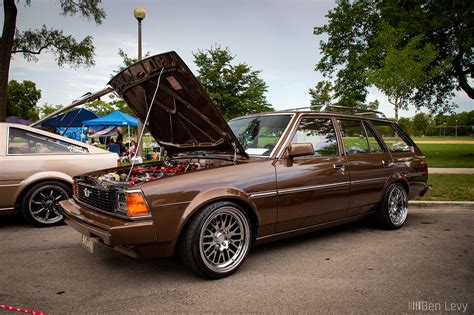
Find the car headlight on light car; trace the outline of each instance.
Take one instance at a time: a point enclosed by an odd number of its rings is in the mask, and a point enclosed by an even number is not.
[[[117,212],[128,216],[129,217],[135,217],[148,216],[150,213],[147,203],[141,190],[126,190],[118,192],[117,197]]]

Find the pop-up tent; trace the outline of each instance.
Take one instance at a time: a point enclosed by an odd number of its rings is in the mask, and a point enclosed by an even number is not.
[[[55,128],[62,127],[82,127],[84,121],[92,120],[98,117],[96,114],[86,109],[80,108],[81,109],[76,109],[68,112],[64,114],[56,116],[45,121],[40,125],[43,127],[51,127]]]
[[[82,125],[90,127],[99,126],[120,126],[137,127],[138,123],[138,119],[132,116],[119,111],[115,111],[107,115],[95,119],[84,121]]]
[[[90,120],[83,123],[84,126],[91,128],[97,129],[97,127],[101,127],[105,128],[122,126],[125,127],[138,127],[138,119],[132,116],[117,110],[105,116]],[[128,128],[128,138],[130,141],[130,128]],[[113,131],[111,130],[104,131],[109,134]]]
[[[6,122],[9,123],[13,123],[25,125],[29,125],[32,123],[29,121],[16,116],[8,116],[10,117],[6,117]]]

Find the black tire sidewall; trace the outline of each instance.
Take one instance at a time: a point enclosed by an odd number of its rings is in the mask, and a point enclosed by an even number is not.
[[[406,221],[406,217],[402,224],[398,225],[393,224],[389,216],[389,205],[388,203],[389,197],[394,188],[397,187],[403,190],[407,196],[406,190],[405,189],[402,184],[398,183],[392,183],[387,189],[382,203],[379,207],[378,212],[377,210],[376,216],[378,223],[383,227],[387,229],[392,229],[392,230],[401,228],[405,223]]]
[[[37,227],[46,227],[59,225],[63,223],[63,220],[49,224],[36,220],[30,211],[30,203],[32,202],[32,198],[35,193],[36,192],[43,187],[48,186],[52,186],[59,190],[61,190],[66,194],[67,198],[72,198],[72,189],[66,184],[62,182],[56,181],[50,180],[52,181],[45,181],[35,184],[29,188],[23,197],[20,204],[21,206],[21,212],[24,218],[31,224]]]
[[[252,243],[252,224],[246,211],[236,203],[229,201],[220,201],[209,205],[204,208],[193,218],[191,223],[187,232],[191,234],[191,243],[190,241],[191,248],[187,249],[192,255],[191,263],[195,264],[192,269],[204,277],[212,279],[218,279],[226,277],[237,271],[242,265],[250,251]],[[249,226],[249,243],[242,259],[238,265],[231,270],[227,272],[218,273],[208,268],[201,257],[200,250],[200,237],[201,231],[206,220],[221,208],[226,206],[233,207],[240,211],[243,215]]]

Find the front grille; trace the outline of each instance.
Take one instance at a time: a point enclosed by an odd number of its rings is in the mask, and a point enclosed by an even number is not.
[[[114,212],[115,208],[116,200],[116,195],[114,190],[109,189],[95,186],[80,182],[77,185],[77,196],[78,200],[84,203],[92,206],[101,210],[109,212]]]

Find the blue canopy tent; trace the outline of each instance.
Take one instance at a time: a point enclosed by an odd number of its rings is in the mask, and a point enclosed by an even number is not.
[[[88,110],[80,108],[81,109],[76,109],[68,112],[64,114],[53,117],[47,120],[42,123],[42,127],[50,127],[54,128],[63,127],[82,127],[84,121],[92,120],[98,117],[96,114]]]
[[[138,119],[132,116],[117,110],[105,116],[90,120],[83,122],[84,126],[95,128],[93,127],[108,127],[115,126],[138,127]],[[130,128],[128,128],[128,138],[130,142]]]
[[[95,126],[122,126],[137,127],[138,123],[138,119],[132,116],[117,110],[107,115],[97,118],[89,120],[83,122],[83,125],[88,127]]]
[[[98,117],[96,114],[90,111],[83,108],[79,108],[68,112],[64,114],[53,117],[43,122],[41,125],[44,128],[54,128],[56,133],[66,137],[74,139],[78,141],[87,142],[87,135],[86,130],[83,129],[83,123],[84,121],[93,119]]]

